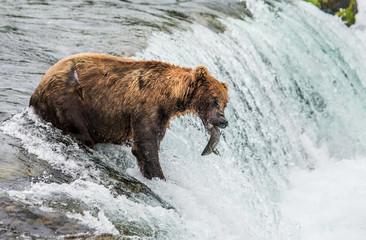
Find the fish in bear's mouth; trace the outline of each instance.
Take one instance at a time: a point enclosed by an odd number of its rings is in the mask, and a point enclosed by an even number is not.
[[[228,123],[226,119],[224,117],[218,122],[217,126],[212,125],[214,124],[208,123],[206,127],[206,128],[209,134],[210,134],[210,138],[206,146],[201,154],[201,156],[205,156],[210,154],[213,153],[217,155],[218,155],[218,151],[216,150],[216,146],[217,146],[220,140],[221,132],[219,128],[223,128],[227,127]]]

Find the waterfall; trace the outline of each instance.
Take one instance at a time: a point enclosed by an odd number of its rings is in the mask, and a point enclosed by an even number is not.
[[[225,129],[218,147],[220,155],[199,156],[208,138],[199,117],[188,115],[173,120],[161,145],[160,160],[167,181],[143,179],[129,147],[100,144],[95,151],[84,149],[72,139],[39,118],[28,108],[5,121],[0,128],[3,132],[20,140],[22,146],[31,154],[45,162],[45,169],[55,169],[68,178],[49,181],[43,180],[33,183],[25,189],[8,189],[7,194],[12,198],[41,207],[47,211],[61,211],[101,233],[140,237],[144,239],[340,239],[347,238],[360,239],[366,235],[365,217],[366,179],[366,71],[366,48],[355,33],[334,16],[325,14],[311,4],[300,1],[273,2],[248,0],[245,6],[251,12],[240,18],[219,16],[218,20],[224,31],[216,31],[199,21],[183,23],[179,30],[154,32],[147,40],[147,46],[133,55],[134,59],[153,59],[187,67],[204,64],[214,77],[229,84],[229,104],[226,110],[229,126]],[[118,180],[122,178],[149,187],[145,192],[128,195],[118,192]],[[110,180],[107,169],[119,172],[118,178]]]

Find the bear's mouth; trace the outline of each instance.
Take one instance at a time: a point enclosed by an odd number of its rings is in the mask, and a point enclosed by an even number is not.
[[[201,155],[201,156],[205,156],[211,154],[213,151],[216,155],[217,153],[217,151],[215,149],[218,144],[220,140],[221,132],[218,127],[208,124],[207,129],[210,135],[210,138],[208,142]]]

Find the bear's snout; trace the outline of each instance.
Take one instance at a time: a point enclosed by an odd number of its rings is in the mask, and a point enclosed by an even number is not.
[[[227,127],[228,126],[228,122],[225,117],[223,113],[219,112],[217,112],[213,114],[208,118],[208,124],[213,126],[216,127],[222,128],[222,129]]]
[[[228,121],[224,118],[226,117],[221,117],[219,121],[219,123],[218,127],[221,128],[226,128],[228,125]]]

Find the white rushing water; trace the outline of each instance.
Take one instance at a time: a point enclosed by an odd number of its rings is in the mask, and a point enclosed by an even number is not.
[[[135,59],[156,59],[187,67],[204,64],[216,78],[230,85],[229,96],[231,100],[226,111],[229,127],[225,129],[219,146],[220,156],[212,155],[205,157],[199,156],[207,140],[200,120],[195,116],[186,116],[174,120],[162,143],[160,155],[160,160],[167,181],[143,179],[128,147],[100,146],[98,150],[104,161],[109,161],[147,185],[164,200],[174,206],[175,210],[167,209],[145,202],[135,202],[122,195],[115,196],[108,185],[99,184],[94,178],[100,173],[87,163],[87,159],[75,143],[71,154],[64,152],[71,151],[67,146],[59,146],[56,140],[43,137],[34,128],[24,129],[29,118],[48,133],[61,134],[47,128],[51,127],[39,121],[30,110],[26,110],[4,123],[1,129],[6,133],[20,139],[28,151],[75,178],[71,183],[35,183],[29,189],[8,191],[9,195],[17,199],[40,205],[54,201],[65,204],[73,201],[84,208],[84,214],[69,211],[68,216],[79,219],[101,233],[123,234],[123,226],[135,226],[142,238],[172,239],[365,239],[366,233],[366,128],[364,121],[366,117],[366,69],[366,45],[361,43],[358,30],[349,29],[337,18],[323,13],[310,4],[299,1],[292,3],[278,3],[271,7],[263,2],[254,0],[246,2],[254,17],[245,21],[229,18],[220,20],[227,28],[225,32],[218,34],[199,24],[194,24],[186,31],[177,31],[172,34],[156,33],[150,38],[148,47],[142,52],[136,54]],[[44,206],[50,212],[56,209]]]
[[[355,24],[351,26],[351,28],[355,33],[357,37],[361,40],[362,44],[366,45],[366,1],[364,0],[359,0],[358,3],[358,12],[356,16],[356,22]]]

